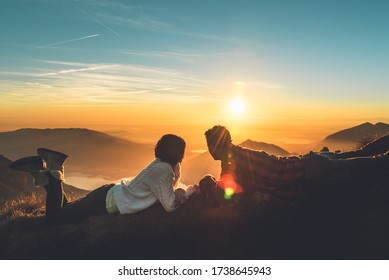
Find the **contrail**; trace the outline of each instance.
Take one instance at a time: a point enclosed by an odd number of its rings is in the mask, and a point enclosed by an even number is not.
[[[32,49],[43,48],[44,48],[53,46],[62,44],[72,42],[86,39],[96,37],[101,35],[99,34],[94,34],[92,35],[86,36],[74,39],[63,41],[57,42],[50,44],[42,46],[39,46]]]
[[[100,21],[94,17],[90,14],[86,12],[86,11],[82,9],[72,1],[71,2],[73,5],[75,7],[80,11],[89,17],[96,22],[110,31],[116,35],[119,36],[119,34]]]

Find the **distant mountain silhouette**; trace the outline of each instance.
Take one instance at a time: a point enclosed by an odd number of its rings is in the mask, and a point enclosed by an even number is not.
[[[290,155],[290,153],[284,149],[278,146],[273,144],[269,144],[264,142],[259,142],[248,139],[243,142],[240,145],[244,147],[251,148],[249,149],[261,150],[265,151],[270,154],[282,156],[286,156]]]
[[[14,199],[20,196],[24,196],[29,195],[34,192],[40,194],[44,194],[44,189],[34,187],[32,181],[32,177],[28,173],[14,170],[8,167],[12,161],[5,157],[0,154],[0,204],[10,200]],[[77,197],[85,195],[87,191],[79,189],[69,185],[64,184],[64,188],[67,194],[71,196],[77,196]]]
[[[328,136],[322,141],[317,145],[315,149],[320,149],[324,146],[330,147],[330,150],[349,150],[357,148],[361,145],[374,139],[389,134],[389,124],[381,123],[372,124],[367,122],[357,126],[342,130]]]
[[[210,152],[205,152],[187,161],[183,166],[182,182],[186,184],[191,184],[198,183],[201,178],[206,174],[211,174],[217,178],[220,174],[221,169],[220,165],[220,161],[215,161],[209,153]],[[271,154],[283,156],[287,156],[291,154],[284,149],[276,145],[263,142],[259,142],[248,139],[243,142],[240,145],[247,148],[258,150],[262,150]]]
[[[135,143],[130,141],[92,130],[75,128],[67,129],[21,129],[14,131],[0,133],[0,154],[3,154],[12,160],[22,157],[36,154],[36,148],[43,147],[60,151],[69,155],[69,157],[65,164],[65,171],[74,172],[80,172],[91,175],[99,175],[114,179],[123,177],[132,176],[137,173],[149,162],[154,158],[152,145]]]
[[[14,131],[0,133],[0,153],[12,160],[22,157],[36,154],[36,150],[39,146],[60,151],[69,155],[68,159],[65,164],[65,177],[67,172],[79,172],[87,175],[104,177],[111,180],[135,175],[154,158],[153,145],[137,143],[92,130],[77,128],[69,128],[65,129],[21,129]],[[373,124],[366,123],[343,130],[328,136],[313,149],[320,150],[324,145],[333,150],[348,150],[353,149],[367,138],[389,134],[389,125],[382,123]],[[209,173],[217,177],[220,173],[220,162],[216,161],[207,152],[196,156],[184,162],[183,167],[182,182],[186,184],[198,183],[199,179],[205,174]],[[285,156],[290,155],[288,151],[276,145],[255,141],[248,139],[240,144],[245,147],[258,150],[263,150],[271,154]]]

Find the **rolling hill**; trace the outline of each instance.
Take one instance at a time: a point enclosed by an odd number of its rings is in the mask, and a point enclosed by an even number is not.
[[[137,143],[92,130],[75,128],[70,128],[66,129],[21,129],[14,131],[0,133],[0,153],[12,160],[22,157],[36,154],[36,148],[43,147],[60,151],[69,155],[65,165],[65,172],[79,172],[90,175],[101,176],[114,179],[124,177],[132,176],[140,171],[153,157],[153,149],[152,145],[142,144]]]
[[[66,173],[76,172],[91,176],[97,176],[109,179],[115,179],[134,176],[153,158],[153,146],[149,144],[141,144],[92,130],[76,128],[66,129],[21,129],[14,131],[0,133],[0,153],[12,160],[25,156],[34,155],[38,147],[45,147],[63,152],[69,155],[65,168]],[[365,123],[354,127],[339,131],[328,136],[313,149],[320,150],[324,145],[333,150],[349,150],[354,148],[366,139],[384,135],[389,133],[389,125],[382,123],[373,124]],[[212,174],[217,177],[220,172],[220,162],[216,161],[206,152],[185,161],[183,165],[182,180],[183,184],[191,184],[196,183],[206,174]],[[258,150],[263,150],[269,153],[282,156],[288,156],[289,152],[276,145],[255,141],[248,139],[240,144],[245,147]]]
[[[381,122],[374,124],[368,122],[346,129],[337,132],[328,136],[318,144],[315,148],[315,150],[320,150],[323,146],[327,146],[331,150],[351,150],[357,148],[363,144],[368,142],[376,138],[384,136],[389,134],[389,124],[381,123]]]
[[[243,142],[240,145],[244,147],[256,150],[262,150],[267,152],[267,153],[279,156],[289,156],[290,154],[289,152],[282,148],[278,146],[273,144],[269,144],[264,142],[259,142],[248,139]]]

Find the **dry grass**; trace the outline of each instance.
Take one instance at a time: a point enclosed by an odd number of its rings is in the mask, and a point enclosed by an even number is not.
[[[21,196],[16,199],[6,202],[4,206],[0,210],[0,221],[7,220],[11,220],[23,217],[24,218],[29,218],[43,216],[45,212],[45,196],[35,193],[30,194],[32,195],[26,196]]]
[[[30,195],[19,196],[18,198],[9,201],[4,204],[0,209],[0,221],[9,220],[14,220],[20,218],[30,218],[41,217],[45,215],[45,195],[34,192]],[[70,196],[69,199],[72,200],[78,199],[78,196]]]

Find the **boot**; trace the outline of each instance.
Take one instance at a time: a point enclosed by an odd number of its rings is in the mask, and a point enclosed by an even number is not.
[[[46,169],[57,179],[61,181],[64,181],[64,167],[63,165],[66,160],[68,157],[68,155],[55,151],[44,148],[39,148],[38,147],[37,152],[42,158],[46,164]]]
[[[34,179],[33,184],[38,187],[39,186],[43,186],[47,184],[48,182],[46,167],[46,163],[43,160],[41,156],[29,156],[31,157],[27,157],[21,158],[13,162],[9,165],[9,168],[21,171],[28,172],[32,175]]]
[[[43,161],[41,156],[29,156],[31,157],[27,157],[21,158],[9,164],[9,168],[17,170],[31,173],[35,173],[46,169],[46,163]]]

